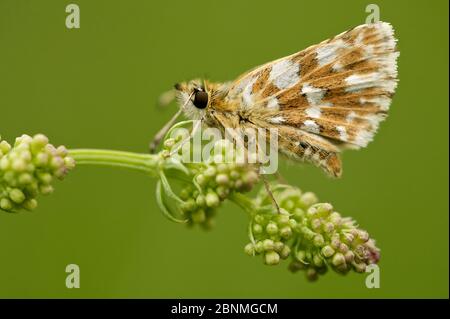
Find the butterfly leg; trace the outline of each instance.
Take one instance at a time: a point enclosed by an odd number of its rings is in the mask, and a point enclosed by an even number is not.
[[[174,124],[176,120],[182,112],[182,108],[160,129],[160,130],[154,137],[150,143],[149,146],[150,153],[154,153],[161,141],[169,130]]]
[[[189,135],[180,142],[178,146],[173,149],[170,154],[170,156],[171,156],[176,153],[193,137],[201,127],[201,126],[203,119],[202,117],[201,119],[194,122],[194,125]]]
[[[265,176],[266,175],[260,174],[261,179],[262,179],[266,190],[268,194],[271,199],[274,206],[279,214],[281,214],[280,206],[274,196],[270,186],[269,182]]]

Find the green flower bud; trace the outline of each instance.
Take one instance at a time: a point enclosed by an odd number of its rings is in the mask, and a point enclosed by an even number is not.
[[[184,202],[185,203],[180,206],[182,207],[180,207],[183,212],[189,212],[194,211],[198,207],[195,200],[192,198],[190,198]]]
[[[280,255],[274,251],[270,251],[266,253],[264,257],[265,257],[265,263],[268,265],[275,265],[279,264],[280,260]]]
[[[227,175],[225,174],[219,174],[217,175],[215,180],[218,185],[220,185],[225,186],[229,184],[229,179]]]
[[[253,233],[256,234],[261,234],[263,231],[263,227],[259,224],[254,224],[253,227]]]
[[[35,197],[41,194],[50,194],[53,190],[52,181],[56,178],[62,179],[67,173],[75,165],[75,161],[69,156],[66,148],[62,146],[56,148],[52,145],[48,144],[48,140],[43,134],[39,134],[32,137],[25,135],[16,138],[13,148],[6,141],[0,141],[0,208],[4,210],[16,212],[23,209],[28,210],[34,209],[37,205]]]
[[[349,251],[345,252],[344,256],[347,263],[349,263],[353,262],[353,261],[355,257],[354,253],[352,251]]]
[[[353,262],[352,265],[356,272],[363,273],[365,272],[367,265],[365,263],[361,262],[359,263]]]
[[[232,170],[229,174],[229,175],[232,180],[236,180],[240,177],[240,173],[238,171],[234,170]]]
[[[244,184],[248,185],[252,185],[256,183],[258,180],[258,174],[254,171],[249,171],[243,176],[243,180]]]
[[[202,195],[198,195],[196,199],[196,203],[199,207],[203,207],[206,206],[206,200],[204,196]]]
[[[35,209],[36,208],[38,204],[36,199],[32,198],[24,201],[23,204],[22,204],[25,209],[30,211]]]
[[[198,209],[198,210],[194,212],[191,214],[191,218],[194,223],[203,223],[206,219],[206,215],[204,210],[202,209]]]
[[[324,266],[325,264],[324,260],[322,258],[319,254],[314,254],[313,257],[313,262],[314,266],[319,267],[319,268]]]
[[[285,226],[280,229],[280,233],[281,237],[285,238],[286,239],[290,238],[292,235],[292,230],[289,226]]]
[[[0,208],[6,211],[10,211],[13,207],[13,205],[11,201],[7,198],[1,198],[0,201]]]
[[[303,263],[307,263],[306,256],[306,251],[302,250],[300,250],[295,254],[295,258],[299,261]]]
[[[269,239],[265,239],[263,242],[263,246],[264,250],[268,251],[270,250],[274,250],[274,241]]]
[[[221,186],[219,186],[218,188],[217,186],[216,192],[220,199],[224,199],[228,196],[229,192],[229,189],[225,187]]]
[[[301,204],[305,207],[311,206],[312,205],[316,203],[317,203],[318,200],[315,194],[311,192],[307,192],[302,195],[301,194],[300,200]]]
[[[315,232],[319,231],[322,225],[322,223],[320,219],[315,219],[311,220],[311,227]]]
[[[258,253],[262,253],[264,250],[263,243],[260,241],[258,241],[255,246],[255,251]]]
[[[244,249],[246,254],[251,255],[249,256],[254,256],[255,254],[256,253],[254,244],[250,243],[248,243],[245,247]]]
[[[265,220],[264,216],[262,215],[257,215],[254,217],[254,221],[259,224],[263,224]]]
[[[306,239],[311,240],[315,237],[316,233],[311,230],[305,226],[303,226],[302,228],[301,226],[301,231]]]
[[[278,233],[278,229],[277,225],[273,222],[270,222],[266,227],[266,232],[270,235],[274,235]]]
[[[203,174],[198,174],[196,178],[196,182],[201,186],[205,186],[207,184],[208,180],[208,178]]]
[[[289,222],[289,215],[282,214],[278,214],[276,220],[277,218],[277,223],[280,225],[287,225]]]
[[[220,200],[217,194],[212,192],[209,192],[206,196],[206,205],[209,207],[218,207],[220,203]]]
[[[2,154],[6,154],[10,151],[11,147],[6,141],[0,141],[0,152],[1,150]]]
[[[327,222],[322,225],[322,227],[323,231],[328,234],[332,233],[334,230],[334,224],[330,222]]]
[[[18,204],[22,203],[25,199],[26,198],[23,192],[19,189],[12,189],[9,194],[10,199],[14,202]]]
[[[295,204],[294,201],[290,200],[286,200],[283,204],[283,208],[287,210],[288,211],[290,211],[295,208]]]
[[[280,252],[284,249],[285,245],[284,246],[283,242],[279,241],[275,241],[274,244],[274,250],[279,253],[282,253]]]
[[[226,175],[227,172],[228,174],[228,165],[224,163],[221,163],[217,165],[216,169],[218,173],[222,173]]]
[[[210,178],[214,177],[216,174],[216,169],[214,167],[210,166],[203,172],[205,173],[202,173],[206,176],[204,177]]]
[[[313,240],[313,244],[317,247],[322,247],[325,243],[324,237],[320,234],[318,234],[314,236]]]
[[[295,219],[290,219],[288,225],[289,223],[289,227],[292,227],[290,228],[295,229],[297,227],[298,223]]]
[[[289,246],[285,245],[281,251],[280,253],[280,257],[283,259],[284,259],[288,258],[291,252],[291,250]]]
[[[337,267],[338,266],[345,264],[345,259],[344,255],[340,253],[336,253],[333,257],[332,260],[332,264]]]
[[[328,258],[332,256],[335,252],[335,251],[331,246],[327,245],[328,246],[324,246],[321,251],[324,257]]]
[[[305,213],[302,209],[297,207],[296,209],[295,207],[293,214],[294,218],[296,218],[298,220],[302,220],[304,218],[305,214]]]
[[[306,276],[309,281],[316,281],[318,278],[318,273],[316,269],[312,267],[310,267],[306,269]]]

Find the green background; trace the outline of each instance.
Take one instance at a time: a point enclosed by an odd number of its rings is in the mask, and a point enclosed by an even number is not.
[[[344,153],[344,174],[341,180],[331,180],[316,167],[282,164],[281,171],[291,183],[317,193],[321,200],[331,202],[342,214],[354,217],[377,241],[382,250],[381,268],[381,289],[366,289],[364,275],[352,273],[345,277],[330,273],[313,283],[307,282],[301,273],[293,275],[286,270],[287,262],[276,267],[264,266],[259,258],[252,259],[243,253],[248,219],[243,211],[228,203],[221,209],[214,231],[206,232],[172,223],[161,215],[154,200],[155,181],[139,173],[100,167],[79,167],[62,183],[58,183],[55,194],[40,200],[40,207],[33,213],[12,214],[0,213],[0,297],[287,297],[292,298],[329,297],[448,297],[448,1],[378,1],[382,19],[394,25],[399,42],[399,86],[387,121],[383,123],[375,141],[366,150]],[[178,81],[204,76],[217,81],[230,80],[249,68],[302,49],[364,22],[369,1],[167,1],[76,1],[81,10],[81,29],[65,28],[65,7],[70,1],[34,1],[0,0],[0,134],[10,141],[22,134],[46,133],[54,144],[64,144],[71,148],[90,147],[146,152],[149,139],[175,111],[175,105],[163,111],[154,107],[157,96]],[[65,288],[65,266],[72,262],[81,267],[81,289]]]

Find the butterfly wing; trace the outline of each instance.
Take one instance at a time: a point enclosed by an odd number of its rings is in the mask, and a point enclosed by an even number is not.
[[[279,128],[280,140],[292,141],[296,146],[280,150],[284,153],[288,153],[291,157],[310,161],[324,168],[333,175],[340,176],[340,163],[336,153],[345,148],[364,148],[373,138],[381,121],[386,117],[393,94],[397,85],[397,66],[396,61],[399,54],[396,50],[396,43],[392,26],[384,21],[373,24],[361,25],[326,41],[284,58],[266,64],[241,76],[232,86],[228,95],[228,99],[239,100],[242,110],[247,110],[254,121],[263,126],[275,126]],[[327,167],[327,161],[333,157],[333,167]],[[307,136],[306,141],[299,136]]]

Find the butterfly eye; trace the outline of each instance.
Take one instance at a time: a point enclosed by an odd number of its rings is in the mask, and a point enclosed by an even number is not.
[[[200,109],[203,109],[207,107],[208,101],[208,95],[206,92],[202,91],[195,91],[194,95],[194,99],[193,102],[194,106]]]

